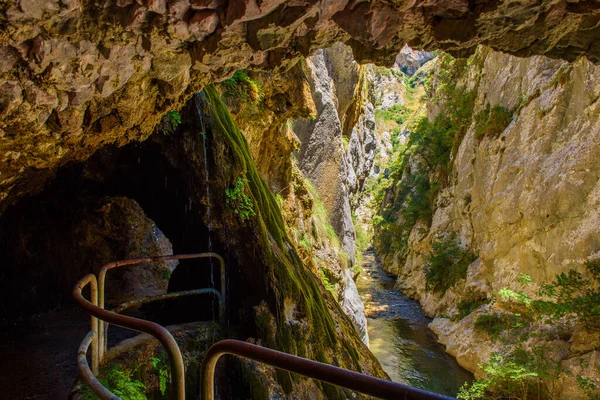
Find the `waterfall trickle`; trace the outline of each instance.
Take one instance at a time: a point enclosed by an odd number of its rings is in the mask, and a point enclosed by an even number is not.
[[[213,252],[211,236],[212,232],[211,209],[210,187],[209,180],[209,169],[207,153],[207,134],[204,122],[202,108],[201,104],[204,103],[204,96],[202,92],[196,94],[195,103],[200,125],[203,142],[203,152],[205,176],[206,202],[206,216],[208,232],[208,252]],[[210,268],[210,280],[211,288],[215,289],[214,274],[214,264],[212,258],[209,258]],[[212,320],[215,321],[214,310]]]

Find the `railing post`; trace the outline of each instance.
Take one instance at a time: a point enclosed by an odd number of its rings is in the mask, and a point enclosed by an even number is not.
[[[83,299],[81,292],[85,286],[90,285],[90,296],[91,302],[94,306],[98,306],[98,289],[96,276],[92,274],[88,274],[78,282],[75,286],[73,293],[76,293]],[[99,352],[98,329],[98,318],[91,314],[90,329],[95,332],[91,345],[92,349],[91,362],[92,360],[92,371],[96,376],[99,371]]]

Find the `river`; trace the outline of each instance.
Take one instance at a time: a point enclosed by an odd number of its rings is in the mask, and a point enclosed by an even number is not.
[[[394,288],[395,279],[384,271],[371,250],[364,253],[362,265],[363,270],[356,282],[360,296],[365,306],[371,350],[393,381],[445,395],[455,396],[464,382],[473,381],[473,375],[461,367],[454,358],[447,354],[443,346],[438,343],[436,335],[427,327],[431,320],[424,314],[419,304]]]

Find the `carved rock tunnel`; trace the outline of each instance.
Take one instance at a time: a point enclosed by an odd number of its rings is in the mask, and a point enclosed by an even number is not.
[[[56,394],[50,397],[64,398],[77,374],[74,357],[78,344],[89,328],[84,311],[74,308],[71,296],[73,283],[89,272],[97,273],[103,264],[122,259],[162,254],[166,251],[175,254],[206,252],[210,249],[224,256],[228,278],[229,328],[246,337],[254,335],[253,326],[243,321],[253,315],[251,306],[268,297],[264,290],[264,280],[258,276],[248,276],[248,271],[257,271],[248,259],[243,266],[228,248],[208,227],[206,201],[206,185],[188,174],[198,165],[188,165],[180,152],[186,152],[178,134],[166,135],[158,131],[146,141],[121,147],[105,146],[85,162],[71,163],[60,169],[39,194],[26,198],[7,209],[0,219],[0,250],[3,266],[0,270],[0,310],[3,328],[3,354],[7,355],[1,366],[2,384],[9,398],[34,398],[52,387]],[[107,282],[107,303],[115,305],[151,291],[175,291],[220,286],[219,268],[209,268],[208,259],[180,261],[178,265],[164,263],[158,267],[146,266],[144,274],[134,267],[125,267],[110,273]],[[185,299],[175,299],[133,310],[133,314],[167,325],[196,321],[218,320],[218,304],[209,294]],[[134,334],[113,326],[109,335],[109,346]],[[181,127],[191,134],[197,129],[193,122]],[[32,383],[31,372],[36,370],[35,364],[39,364],[40,375]],[[49,356],[42,351],[43,346],[53,346]],[[40,340],[62,336],[63,341]],[[34,354],[34,358],[24,359],[21,354]],[[216,211],[212,218],[220,218]],[[148,285],[149,280],[159,284]]]

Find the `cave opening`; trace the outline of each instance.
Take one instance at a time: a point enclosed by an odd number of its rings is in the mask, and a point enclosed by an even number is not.
[[[0,218],[0,249],[3,259],[0,275],[0,311],[6,357],[15,361],[4,364],[23,366],[1,375],[14,377],[15,393],[42,393],[46,388],[30,388],[30,374],[38,360],[31,359],[23,360],[23,354],[32,354],[32,342],[40,342],[39,350],[33,352],[43,359],[49,347],[61,355],[43,361],[39,370],[48,371],[47,378],[60,383],[52,385],[57,398],[63,396],[77,375],[74,355],[81,340],[89,328],[89,317],[74,305],[70,296],[75,282],[88,273],[97,273],[103,264],[117,260],[155,255],[215,252],[225,259],[227,279],[227,291],[233,294],[231,310],[243,304],[247,290],[242,268],[231,251],[207,225],[206,197],[198,199],[198,192],[207,192],[203,185],[184,163],[179,163],[179,132],[168,135],[157,132],[146,141],[119,147],[107,145],[84,162],[72,162],[58,170],[55,176],[39,194],[25,198],[7,209]],[[134,268],[145,269],[147,265],[120,268],[109,272],[107,279],[107,306],[150,294],[147,289],[167,292],[213,287],[218,290],[221,286],[218,261],[206,259],[194,259],[162,264],[148,273],[136,274]],[[183,299],[175,299],[134,309],[131,313],[165,325],[179,324],[194,321],[219,321],[219,308],[215,297],[206,294]],[[109,335],[109,346],[135,334],[113,326]],[[250,330],[238,322],[243,312],[228,313],[227,328]],[[52,338],[63,336],[61,340],[41,341],[31,334]],[[162,281],[157,287],[143,287],[148,280]],[[203,149],[194,149],[200,156]],[[57,371],[54,365],[64,365]]]
[[[104,263],[125,258],[159,255],[160,251],[171,250],[149,242],[159,240],[164,236],[175,254],[209,252],[209,239],[212,251],[225,255],[225,250],[216,236],[211,234],[202,219],[205,209],[204,205],[194,204],[189,195],[190,184],[182,173],[168,163],[161,151],[161,144],[149,139],[142,143],[131,144],[123,147],[106,146],[84,163],[72,163],[59,170],[56,176],[40,194],[27,198],[7,209],[0,220],[0,235],[5,267],[1,271],[2,313],[4,318],[15,319],[69,304],[73,284],[86,273],[97,272]],[[203,266],[204,261],[187,260],[179,263],[170,279],[170,291],[220,285],[218,272],[211,278],[211,269]],[[111,279],[121,281],[127,273],[116,270],[108,279],[107,289]],[[122,283],[123,289],[134,289]],[[181,273],[186,279],[177,278]]]

